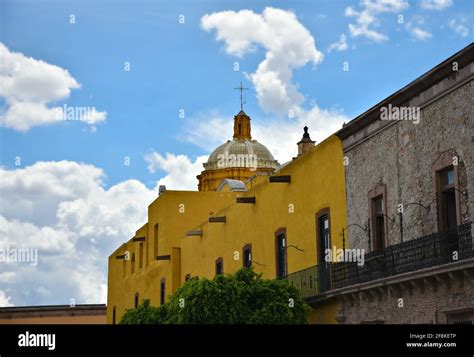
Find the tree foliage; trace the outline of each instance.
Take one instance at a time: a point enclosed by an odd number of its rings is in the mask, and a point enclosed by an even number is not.
[[[159,307],[150,306],[149,300],[144,301],[137,309],[127,310],[121,321],[122,324],[230,324],[302,324],[308,322],[309,307],[301,297],[300,292],[285,280],[270,280],[264,279],[252,269],[243,268],[232,275],[218,275],[213,280],[193,278],[189,280],[172,295],[167,303]]]

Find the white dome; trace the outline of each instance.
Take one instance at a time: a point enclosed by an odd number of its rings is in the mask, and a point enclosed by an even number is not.
[[[267,148],[256,140],[250,140],[234,139],[228,141],[214,150],[209,157],[207,163],[203,164],[206,170],[220,169],[230,167],[248,167],[249,159],[255,168],[269,168],[276,169],[280,166]],[[231,162],[234,158],[234,164]]]

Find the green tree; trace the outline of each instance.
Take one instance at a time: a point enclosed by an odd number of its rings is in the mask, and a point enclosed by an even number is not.
[[[158,308],[150,305],[150,300],[144,300],[137,308],[133,309],[127,309],[120,322],[120,324],[161,324],[166,323],[167,316],[166,311],[166,307],[162,306]]]
[[[189,280],[172,295],[167,303],[158,308],[149,305],[149,301],[145,302],[136,309],[127,311],[122,319],[121,323],[140,323],[201,324],[302,324],[308,322],[309,307],[301,297],[300,292],[285,280],[270,280],[264,279],[252,269],[243,268],[232,275],[218,275],[213,280],[193,278]]]

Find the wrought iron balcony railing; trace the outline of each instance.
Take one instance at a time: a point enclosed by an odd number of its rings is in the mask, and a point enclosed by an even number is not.
[[[315,296],[320,294],[328,290],[330,286],[330,267],[329,263],[324,263],[290,274],[285,277],[289,282],[299,290],[300,290],[303,298],[307,298]]]
[[[364,264],[360,266],[355,262],[323,263],[288,275],[286,279],[301,291],[304,298],[314,297],[331,289],[335,289],[418,270],[450,263],[474,257],[474,250],[473,237],[471,231],[471,222],[459,226],[452,230],[431,234],[365,254]]]
[[[474,257],[473,242],[471,231],[471,223],[467,223],[457,227],[454,229],[424,236],[398,244],[389,246],[383,249],[371,252],[365,255],[365,264],[359,267],[356,263],[344,262],[334,263],[331,267],[331,280],[333,289],[347,286],[405,273],[449,263],[469,258]]]

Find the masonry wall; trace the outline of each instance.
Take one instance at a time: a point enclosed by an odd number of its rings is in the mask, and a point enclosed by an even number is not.
[[[394,221],[387,220],[388,245],[400,243],[400,231],[396,205],[417,202],[430,207],[429,211],[414,205],[407,206],[404,211],[404,241],[437,231],[437,209],[432,166],[442,155],[451,157],[457,156],[459,160],[459,190],[468,190],[468,197],[460,196],[462,222],[474,221],[474,212],[471,208],[474,193],[473,189],[474,175],[474,119],[473,110],[474,84],[472,77],[474,66],[471,64],[411,100],[405,106],[421,106],[421,119],[418,125],[410,121],[377,121],[344,141],[345,155],[349,161],[345,171],[348,218],[348,224],[357,224],[365,226],[369,218],[369,191],[380,185],[386,186],[387,215]],[[349,232],[350,247],[368,249],[368,239],[366,233],[359,228],[352,226]]]
[[[391,290],[387,290],[379,297],[370,298],[366,296],[361,300],[357,302],[340,302],[344,309],[344,313],[347,318],[345,323],[349,324],[372,323],[397,324],[441,324],[446,323],[447,313],[456,310],[456,308],[470,308],[472,312],[474,309],[474,289],[471,281],[462,284],[458,282],[449,287],[442,285],[436,287],[419,284],[411,291],[402,288],[400,291]]]
[[[397,210],[399,204],[404,204],[404,241],[410,240],[439,231],[434,167],[442,160],[452,161],[455,156],[458,161],[458,190],[467,191],[466,197],[456,191],[460,215],[457,224],[474,221],[473,201],[474,195],[474,64],[471,63],[406,102],[404,106],[421,108],[421,120],[417,125],[412,121],[375,121],[344,140],[344,154],[348,161],[345,172],[348,219],[348,224],[365,226],[370,218],[369,193],[377,187],[385,187],[386,197],[387,245],[399,244],[401,240]],[[457,308],[474,308],[474,287],[471,280],[464,284],[461,277],[468,275],[466,270],[452,276],[450,285],[431,286],[424,281],[410,281],[396,289],[374,289],[367,294],[358,294],[356,299],[339,296],[341,313],[346,319],[345,323],[446,323],[446,311]],[[370,250],[367,234],[358,227],[352,226],[349,231],[349,247]],[[413,201],[429,207],[429,211],[416,205],[405,206]],[[404,307],[398,306],[402,298]]]

